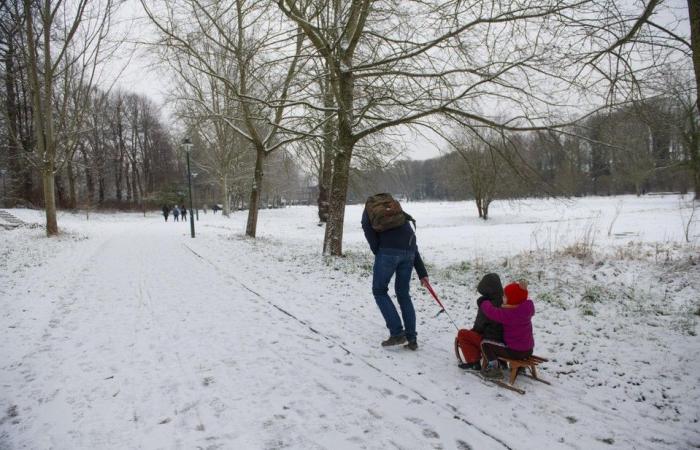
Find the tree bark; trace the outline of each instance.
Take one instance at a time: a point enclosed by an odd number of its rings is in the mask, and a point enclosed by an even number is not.
[[[325,231],[323,251],[323,255],[342,256],[342,245],[344,218],[349,179],[350,164],[356,139],[353,133],[354,114],[353,110],[354,100],[354,76],[352,70],[352,55],[346,54],[343,59],[334,70],[330,80],[333,88],[339,92],[338,102],[337,127],[338,151],[333,161],[333,167],[332,184],[329,202],[329,216]]]
[[[340,147],[333,161],[333,181],[330,194],[328,219],[325,230],[323,255],[342,256],[342,242],[345,208],[347,197],[350,163],[353,148],[353,144],[339,140]]]
[[[694,68],[696,85],[696,95],[700,95],[700,4],[698,4],[697,0],[688,0],[688,7],[690,26],[691,41],[692,59]]]
[[[257,149],[256,154],[256,160],[254,173],[253,184],[251,189],[249,207],[246,230],[246,235],[255,238],[257,228],[260,192],[261,187],[262,189],[263,168],[266,155],[264,149]]]
[[[332,121],[333,112],[329,110],[334,106],[333,97],[329,81],[324,85],[324,106],[326,109],[324,113],[325,123],[323,129],[324,133],[323,142],[323,150],[321,171],[319,181],[318,208],[318,214],[320,222],[325,223],[328,221],[329,210],[329,194],[332,183],[333,168],[334,148],[334,125]]]
[[[700,109],[700,104],[697,99],[700,95],[700,4],[695,0],[688,0],[688,9],[690,24],[692,58],[695,76],[696,86],[696,96],[695,103],[696,111]],[[700,127],[696,126],[691,141],[692,148],[691,155],[696,157],[691,161],[693,171],[695,190],[695,199],[700,201]],[[691,120],[696,120],[692,117]]]
[[[53,236],[58,235],[59,232],[57,222],[57,216],[55,204],[55,176],[52,166],[49,170],[45,169],[42,174],[43,190],[43,194],[45,203],[46,229],[47,236]]]

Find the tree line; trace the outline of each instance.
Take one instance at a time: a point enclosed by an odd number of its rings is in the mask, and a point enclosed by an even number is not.
[[[422,161],[400,160],[383,167],[352,171],[350,200],[359,203],[372,193],[382,191],[391,192],[409,201],[474,199],[479,216],[488,219],[488,207],[492,200],[548,196],[573,196],[635,194],[639,196],[652,191],[670,191],[684,193],[698,189],[697,155],[693,155],[693,125],[698,122],[697,111],[690,108],[688,96],[649,99],[595,114],[581,125],[570,128],[566,134],[541,131],[509,136],[490,134],[485,140],[466,129],[456,133],[445,148],[442,156]]]

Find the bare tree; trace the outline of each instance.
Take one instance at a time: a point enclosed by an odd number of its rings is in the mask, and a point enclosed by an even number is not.
[[[467,131],[456,138],[454,147],[463,160],[464,174],[470,186],[480,219],[487,220],[489,216],[489,207],[492,201],[508,192],[504,187],[507,183],[507,176],[508,166],[501,155],[507,150],[497,151],[496,147],[500,145],[502,147],[509,144],[497,135],[493,134],[485,141],[482,136],[475,136]]]
[[[59,0],[23,0],[24,29],[26,40],[24,54],[31,94],[35,137],[37,151],[36,160],[41,169],[46,215],[46,231],[48,236],[59,234],[56,213],[55,174],[63,162],[60,146],[70,151],[74,145],[60,141],[55,127],[59,124],[66,133],[65,125],[80,126],[80,120],[68,120],[66,101],[70,96],[69,89],[73,87],[81,92],[88,91],[95,80],[95,70],[99,63],[114,6],[111,0],[100,2],[85,0],[66,2]],[[56,95],[64,98],[63,105],[57,104]],[[63,111],[63,119],[59,117]]]
[[[149,17],[161,34],[160,47],[166,54],[181,58],[191,67],[221,81],[238,103],[235,117],[228,117],[211,110],[209,116],[222,118],[231,128],[248,142],[255,155],[246,234],[255,238],[257,227],[259,200],[265,160],[272,152],[309,135],[292,133],[304,123],[304,117],[293,107],[297,93],[304,91],[305,87],[296,85],[295,81],[302,64],[303,35],[294,27],[279,28],[279,21],[274,20],[276,11],[268,2],[217,0],[213,1],[182,0],[161,3],[166,17],[160,18],[154,11],[154,7],[142,3]],[[222,59],[234,62],[228,70],[223,71],[215,64]]]

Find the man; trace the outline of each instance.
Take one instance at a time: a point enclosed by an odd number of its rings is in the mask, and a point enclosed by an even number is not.
[[[429,282],[427,272],[418,250],[415,233],[408,220],[401,226],[380,232],[375,231],[370,222],[369,215],[365,209],[362,218],[362,225],[365,236],[375,257],[373,273],[372,291],[390,334],[389,338],[381,343],[382,346],[392,346],[407,343],[404,347],[417,351],[416,317],[410,294],[410,280],[414,267],[424,287]],[[388,286],[391,279],[395,275],[395,291],[403,319],[403,323],[388,293]]]

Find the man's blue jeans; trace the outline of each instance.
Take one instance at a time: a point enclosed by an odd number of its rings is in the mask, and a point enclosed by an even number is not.
[[[410,295],[410,280],[414,266],[415,252],[411,250],[391,249],[380,248],[375,256],[372,289],[375,300],[384,318],[391,336],[405,335],[409,341],[416,340],[416,319],[415,312]],[[388,294],[388,287],[391,279],[395,274],[395,292],[403,320],[403,324],[391,299]]]

